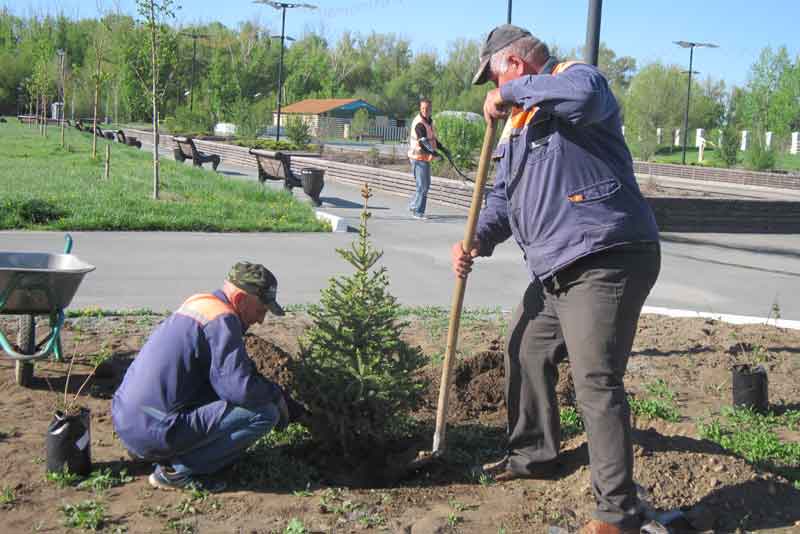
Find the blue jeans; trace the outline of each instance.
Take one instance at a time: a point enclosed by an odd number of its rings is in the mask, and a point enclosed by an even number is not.
[[[276,404],[268,404],[255,409],[249,409],[219,400],[180,415],[172,430],[176,453],[171,460],[172,468],[180,474],[199,475],[215,473],[238,459],[248,447],[272,429],[281,418]]]
[[[415,160],[411,160],[412,171],[414,175],[416,183],[416,189],[414,194],[411,199],[409,206],[409,210],[419,215],[423,215],[426,209],[427,197],[431,182],[431,171],[430,162]]]

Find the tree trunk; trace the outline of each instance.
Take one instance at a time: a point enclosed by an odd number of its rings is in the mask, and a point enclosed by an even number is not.
[[[97,125],[97,113],[99,93],[99,81],[95,81],[94,101],[93,110],[93,117],[92,140],[92,159],[96,159],[97,156],[96,151],[97,137],[96,133]]]
[[[159,171],[159,127],[158,120],[157,85],[158,69],[156,49],[156,21],[155,16],[154,1],[150,0],[149,4],[150,12],[151,52],[152,78],[152,108],[153,130],[153,171],[154,175],[153,190],[153,199],[158,201],[159,197],[160,180]]]

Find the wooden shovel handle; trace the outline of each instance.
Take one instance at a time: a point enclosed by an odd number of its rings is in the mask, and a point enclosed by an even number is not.
[[[445,451],[446,419],[448,407],[448,395],[452,378],[452,369],[456,351],[460,319],[466,285],[467,278],[456,277],[455,287],[452,300],[446,349],[443,365],[436,417],[436,427],[433,439],[433,454],[441,454]],[[476,228],[483,199],[483,193],[489,169],[494,139],[496,131],[496,123],[493,119],[486,127],[469,213],[462,246],[463,250],[469,251],[475,238]]]

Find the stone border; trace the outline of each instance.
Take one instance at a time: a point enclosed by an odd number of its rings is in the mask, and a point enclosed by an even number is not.
[[[324,221],[328,222],[331,226],[331,231],[334,233],[340,233],[348,231],[348,226],[345,220],[341,217],[321,211],[316,211],[316,216],[318,220]]]

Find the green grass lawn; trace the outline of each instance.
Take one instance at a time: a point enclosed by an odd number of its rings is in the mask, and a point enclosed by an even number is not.
[[[91,160],[91,136],[72,129],[66,130],[66,148],[60,148],[59,128],[50,126],[47,139],[36,130],[11,119],[0,128],[0,229],[77,230],[154,230],[222,232],[241,231],[299,232],[328,230],[328,225],[317,221],[312,206],[296,200],[286,192],[265,188],[258,183],[235,179],[167,159],[161,159],[161,185],[160,200],[152,200],[153,175],[152,154],[112,142],[111,174],[109,180],[104,180],[104,160],[107,141],[98,138],[98,159]]]
[[[776,154],[775,168],[779,170],[794,171],[800,171],[800,155],[792,155],[787,152],[781,152]],[[682,151],[680,147],[673,147],[671,152],[668,152],[669,148],[663,149],[659,153],[654,156],[653,161],[660,163],[682,164]],[[718,157],[714,149],[705,148],[703,166],[725,167]],[[686,156],[686,164],[697,164],[698,158],[698,148],[687,147]],[[740,151],[737,166],[743,168],[745,152]]]

